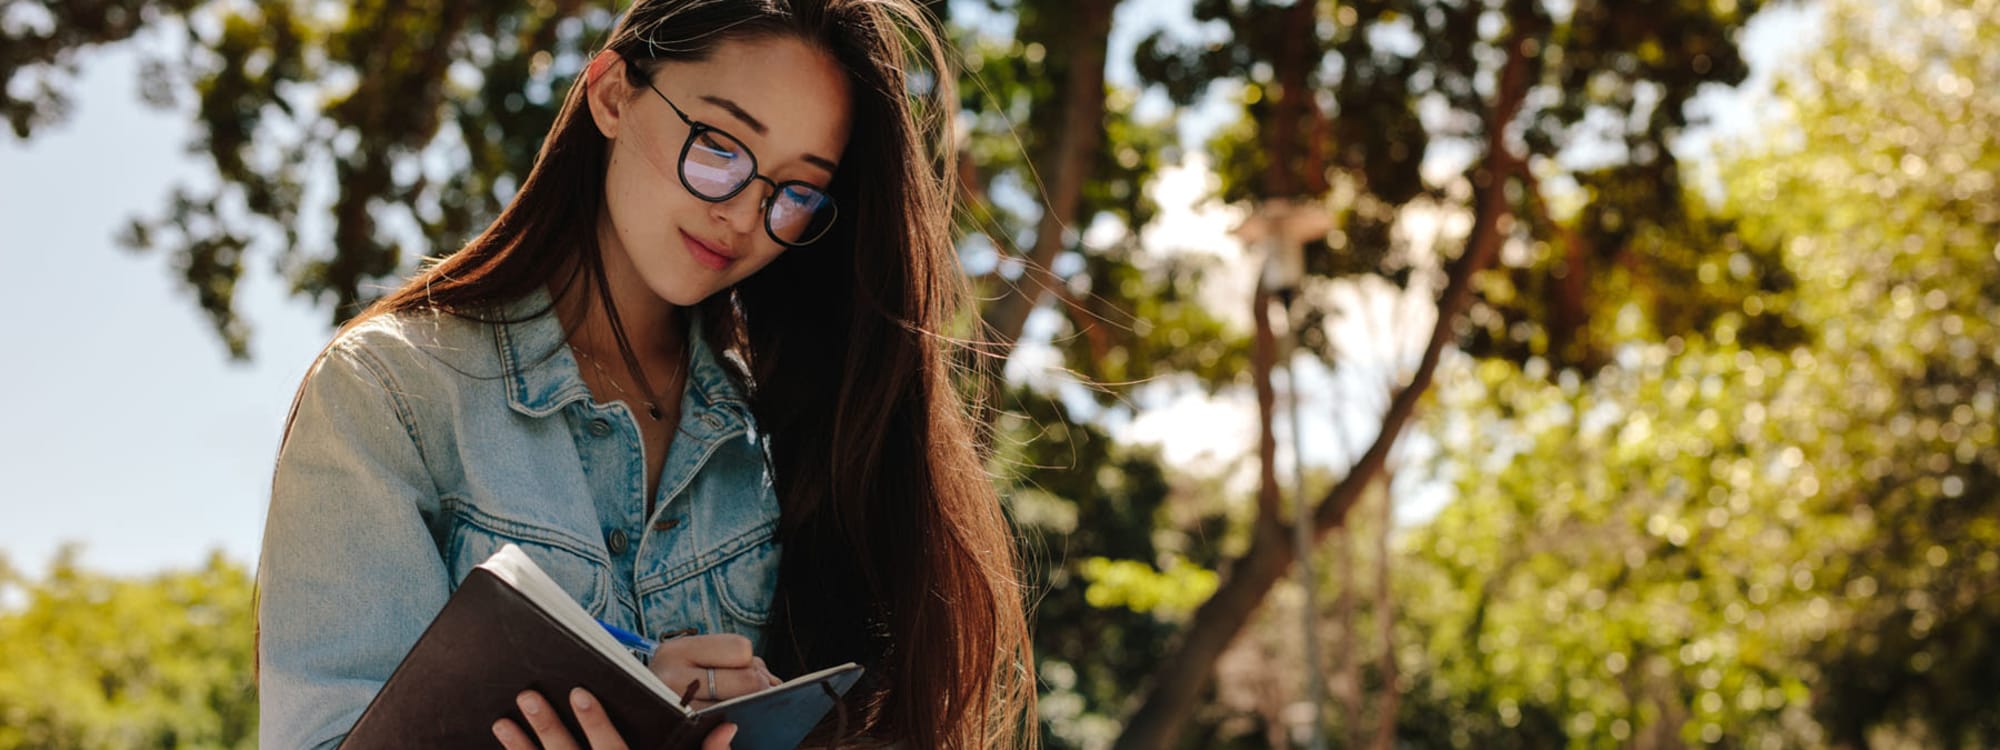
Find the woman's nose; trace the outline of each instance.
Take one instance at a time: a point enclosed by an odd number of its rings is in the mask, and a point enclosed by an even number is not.
[[[739,234],[748,234],[756,229],[762,213],[765,200],[771,188],[760,180],[754,180],[736,195],[726,200],[712,204],[712,211],[714,215],[725,222],[731,229]]]

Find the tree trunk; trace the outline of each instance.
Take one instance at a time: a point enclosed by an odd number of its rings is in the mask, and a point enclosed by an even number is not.
[[[1275,81],[1270,116],[1265,120],[1263,139],[1270,160],[1263,178],[1263,199],[1287,199],[1323,195],[1328,188],[1322,151],[1325,118],[1315,100],[1310,81],[1321,60],[1316,34],[1317,3],[1298,2],[1283,11],[1284,34],[1273,62]]]
[[[1421,361],[1409,383],[1397,392],[1385,413],[1376,440],[1342,480],[1319,501],[1312,517],[1316,539],[1342,524],[1361,491],[1385,471],[1389,453],[1432,380],[1444,348],[1456,340],[1456,322],[1472,300],[1472,279],[1495,259],[1504,236],[1503,219],[1509,216],[1503,185],[1522,165],[1505,147],[1504,130],[1519,111],[1527,88],[1527,62],[1523,44],[1530,36],[1526,26],[1518,23],[1507,41],[1507,56],[1492,109],[1485,118],[1489,142],[1479,170],[1481,187],[1476,192],[1473,227],[1463,254],[1450,265],[1446,287],[1440,294],[1436,321]],[[1260,512],[1249,550],[1229,565],[1220,587],[1196,612],[1177,646],[1143,689],[1137,709],[1128,718],[1114,750],[1162,750],[1172,746],[1183,722],[1193,713],[1201,688],[1211,677],[1216,659],[1249,619],[1253,611],[1293,561],[1291,538],[1278,517]]]
[[[1064,282],[1049,269],[1058,253],[1065,247],[1067,230],[1074,227],[1080,209],[1083,184],[1103,144],[1105,103],[1105,74],[1109,31],[1117,0],[1079,0],[1066,12],[1075,13],[1076,25],[1061,47],[1067,61],[1061,106],[1062,122],[1051,148],[1034,165],[1046,199],[1033,247],[1023,259],[1023,274],[982,310],[988,356],[980,357],[985,403],[992,406],[1001,388],[1002,369],[1032,310],[1053,290]],[[1005,254],[1006,246],[996,246],[996,251]]]
[[[1382,687],[1377,708],[1377,729],[1374,740],[1375,750],[1393,750],[1400,696],[1393,628],[1395,611],[1390,585],[1392,554],[1390,542],[1393,528],[1393,506],[1389,489],[1392,474],[1386,471],[1377,478],[1374,492],[1380,504],[1379,527],[1376,531],[1376,587],[1374,607],[1381,641],[1380,668],[1382,676]]]
[[[1362,640],[1355,625],[1354,596],[1357,587],[1352,529],[1344,526],[1332,532],[1336,553],[1335,562],[1341,569],[1340,575],[1341,589],[1337,597],[1336,614],[1341,635],[1340,652],[1340,666],[1337,672],[1337,682],[1339,698],[1344,711],[1340,723],[1349,735],[1344,747],[1362,748],[1364,735],[1362,720],[1364,705],[1360,668],[1362,648]]]
[[[1252,544],[1243,556],[1229,563],[1224,584],[1197,611],[1171,656],[1164,660],[1145,691],[1143,702],[1126,723],[1124,730],[1113,747],[1117,750],[1135,750],[1139,748],[1166,748],[1171,746],[1184,720],[1191,714],[1204,685],[1210,677],[1216,660],[1249,620],[1257,605],[1292,563],[1290,534],[1281,526],[1259,520]]]
[[[1595,369],[1599,359],[1589,329],[1588,287],[1589,259],[1594,250],[1589,238],[1576,227],[1559,225],[1548,208],[1538,179],[1530,172],[1524,171],[1521,178],[1526,206],[1532,220],[1559,236],[1564,257],[1561,276],[1551,285],[1547,294],[1550,308],[1549,349],[1558,359],[1559,364]]]
[[[1281,495],[1275,465],[1277,442],[1274,429],[1275,401],[1274,375],[1277,356],[1275,337],[1269,316],[1271,294],[1259,283],[1253,293],[1253,337],[1250,364],[1257,409],[1258,438],[1259,483],[1256,497],[1259,523],[1270,522],[1276,525],[1281,517]]]

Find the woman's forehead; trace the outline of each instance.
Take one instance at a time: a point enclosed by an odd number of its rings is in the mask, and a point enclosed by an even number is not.
[[[730,40],[719,44],[705,60],[677,65],[674,86],[682,92],[675,97],[690,99],[681,105],[710,125],[723,128],[758,149],[760,162],[772,163],[838,161],[847,139],[851,109],[849,78],[830,54],[798,38],[781,36]]]

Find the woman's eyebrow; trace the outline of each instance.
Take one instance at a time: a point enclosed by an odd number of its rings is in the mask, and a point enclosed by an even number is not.
[[[714,95],[702,95],[702,100],[722,108],[739,119],[760,136],[768,135],[768,129],[762,122],[747,112],[732,100]]]
[[[713,95],[702,95],[700,99],[721,108],[741,121],[759,136],[768,135],[768,128],[759,120],[731,99]],[[802,157],[805,161],[821,167],[831,174],[836,171],[837,164],[830,159],[814,154],[807,154]]]

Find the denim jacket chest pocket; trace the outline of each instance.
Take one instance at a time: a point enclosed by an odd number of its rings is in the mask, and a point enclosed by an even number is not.
[[[665,554],[648,556],[658,562],[649,569],[638,570],[635,593],[647,623],[665,632],[733,633],[747,637],[761,650],[762,631],[768,620],[779,568],[780,550],[776,538],[779,508],[760,445],[740,431],[720,437],[707,461],[723,471],[701,471],[667,501],[655,528],[666,527],[650,542],[666,546]],[[676,439],[692,437],[684,433]]]
[[[564,590],[575,596],[584,610],[601,617],[613,599],[609,563],[603,559],[597,542],[527,514],[511,513],[504,507],[495,508],[490,504],[447,498],[444,503],[442,551],[453,581],[463,581],[470,572],[506,544],[516,544]]]

